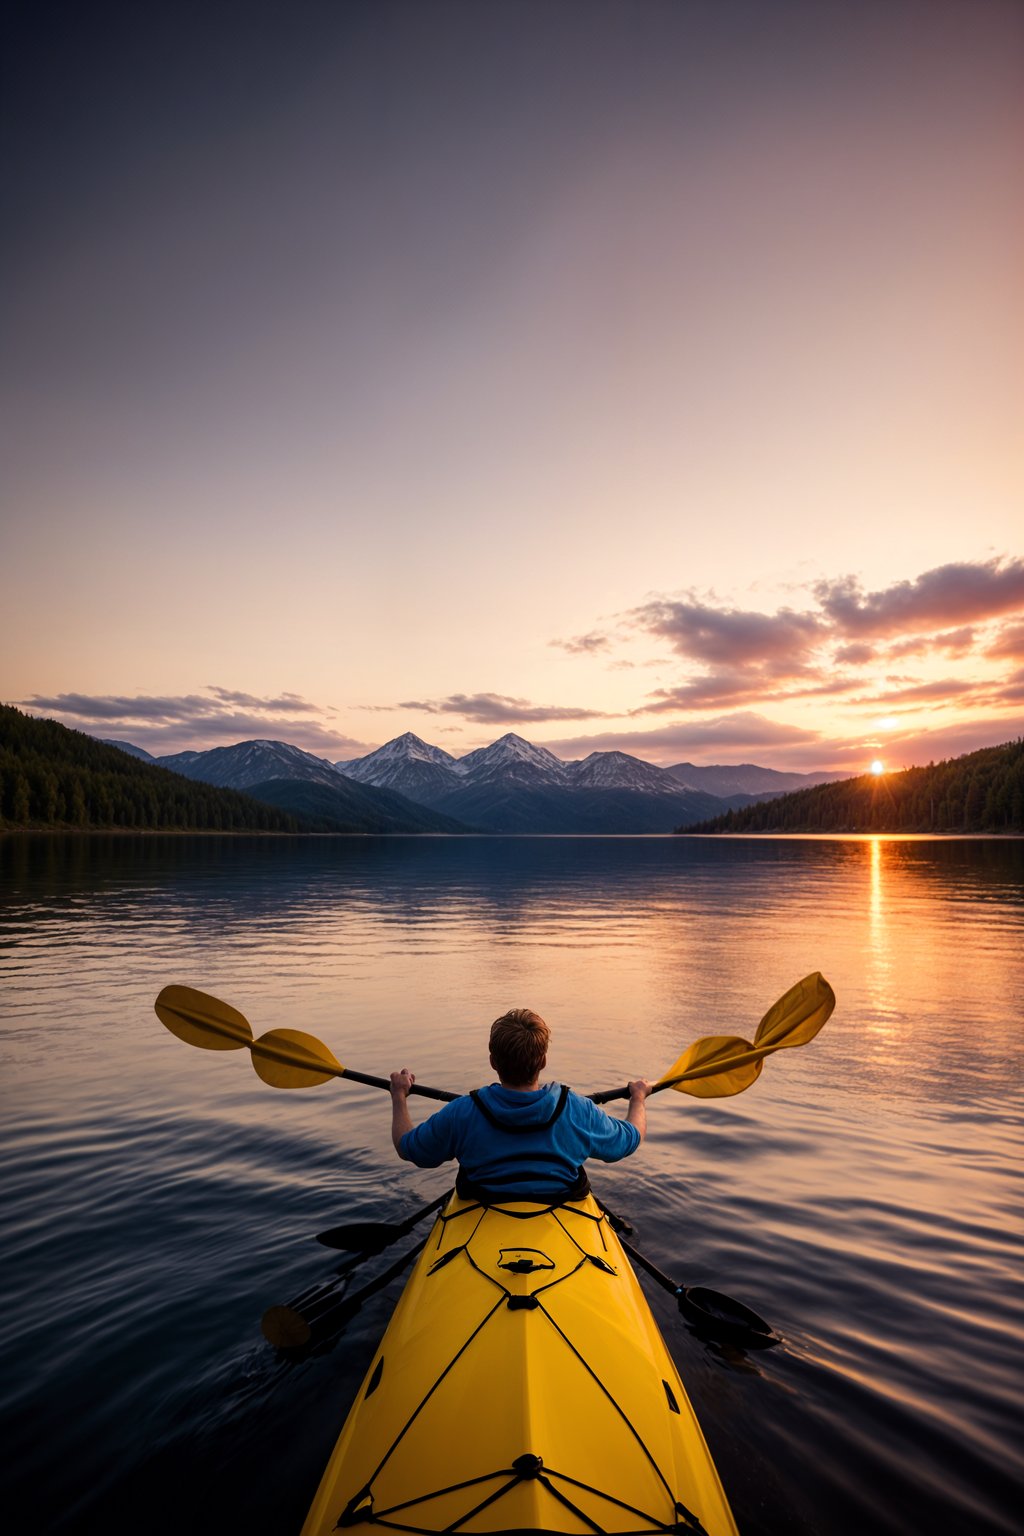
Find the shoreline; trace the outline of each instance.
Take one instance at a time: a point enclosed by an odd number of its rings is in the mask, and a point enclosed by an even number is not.
[[[0,839],[8,837],[141,837],[302,840],[404,838],[462,841],[470,839],[511,840],[562,840],[583,841],[687,839],[709,841],[907,841],[930,842],[967,841],[1024,841],[1024,832],[952,831],[941,832],[881,831],[808,832],[788,831],[693,833],[687,831],[656,833],[509,833],[484,831],[462,833],[399,831],[305,832],[174,828],[76,827],[0,827]]]

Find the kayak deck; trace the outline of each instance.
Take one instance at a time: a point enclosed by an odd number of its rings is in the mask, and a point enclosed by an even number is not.
[[[364,1525],[400,1532],[634,1533],[677,1532],[698,1536],[736,1536],[736,1528],[696,1417],[633,1271],[604,1213],[590,1196],[557,1209],[523,1202],[488,1208],[451,1196],[408,1281],[335,1447],[303,1530],[303,1536]]]

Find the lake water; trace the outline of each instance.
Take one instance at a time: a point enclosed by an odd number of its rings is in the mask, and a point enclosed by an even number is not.
[[[705,1033],[751,1034],[771,1002],[804,974],[820,969],[837,990],[838,1010],[814,1043],[770,1057],[756,1085],[734,1099],[702,1101],[668,1091],[650,1101],[650,1139],[632,1160],[593,1172],[594,1189],[634,1223],[636,1244],[681,1283],[713,1285],[756,1308],[779,1330],[781,1345],[753,1354],[702,1342],[657,1289],[647,1291],[705,1430],[743,1536],[914,1536],[925,1531],[980,1536],[1017,1532],[1022,1488],[1021,1090],[1024,1001],[1024,844],[1015,841],[612,839],[222,839],[218,838],[0,838],[0,1024],[3,1064],[0,1426],[8,1507],[30,1507],[35,1531],[295,1533],[402,1282],[369,1301],[333,1349],[295,1363],[276,1356],[259,1334],[262,1310],[332,1276],[340,1258],[312,1241],[317,1230],[350,1219],[398,1220],[447,1186],[444,1174],[403,1166],[390,1149],[388,1096],[347,1082],[286,1094],[260,1083],[245,1052],[200,1052],[173,1038],[154,1017],[153,998],[168,981],[199,987],[242,1009],[258,1033],[282,1024],[316,1033],[346,1065],[378,1075],[407,1064],[423,1082],[460,1091],[486,1080],[486,1025],[508,1005],[531,1005],[554,1027],[551,1075],[586,1092],[665,1072],[690,1041]]]

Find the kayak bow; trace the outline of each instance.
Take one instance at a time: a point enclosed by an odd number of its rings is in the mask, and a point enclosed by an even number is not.
[[[693,1409],[625,1253],[593,1196],[556,1208],[521,1202],[486,1208],[453,1195],[439,1216],[406,1286],[332,1454],[303,1530],[306,1536],[362,1525],[400,1532],[521,1533],[687,1533],[691,1536],[736,1536],[735,1524]]]

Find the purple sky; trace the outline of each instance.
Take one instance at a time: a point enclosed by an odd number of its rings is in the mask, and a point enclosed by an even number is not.
[[[458,754],[512,729],[569,757],[613,746],[659,762],[756,760],[787,769],[920,762],[1020,735],[1024,716],[1024,177],[1024,9],[1001,0],[775,3],[681,0],[374,0],[370,3],[40,4],[8,7],[1,50],[0,453],[4,587],[0,698],[159,753],[270,735],[343,759],[410,729]]]

